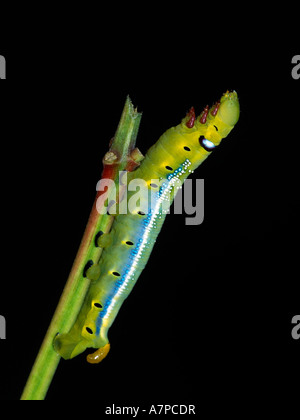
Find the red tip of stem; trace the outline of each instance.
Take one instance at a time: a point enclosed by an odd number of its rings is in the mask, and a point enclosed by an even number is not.
[[[188,128],[192,128],[194,126],[195,120],[196,119],[194,107],[191,107],[188,114],[187,113],[187,117],[189,117],[189,119],[186,123],[186,125]]]

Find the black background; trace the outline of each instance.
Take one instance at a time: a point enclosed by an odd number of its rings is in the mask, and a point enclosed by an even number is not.
[[[102,170],[102,158],[116,129],[127,93],[143,115],[136,145],[145,153],[166,129],[178,123],[193,104],[198,115],[205,105],[214,103],[227,89],[235,89],[239,95],[241,110],[240,120],[230,135],[214,153],[191,177],[205,179],[205,221],[199,226],[185,226],[185,216],[172,215],[168,217],[148,265],[110,330],[111,353],[99,366],[88,365],[83,356],[61,362],[47,396],[48,400],[97,400],[101,411],[109,403],[145,406],[156,403],[194,403],[199,409],[208,404],[214,412],[216,400],[225,409],[233,409],[237,400],[254,409],[262,401],[265,407],[281,405],[283,391],[291,401],[296,395],[295,378],[299,377],[300,340],[292,340],[292,316],[300,314],[299,301],[298,250],[299,224],[295,206],[298,195],[299,90],[300,82],[291,78],[291,58],[300,52],[289,41],[287,32],[285,43],[266,36],[258,40],[250,37],[238,46],[228,42],[237,33],[228,27],[224,34],[202,35],[196,40],[187,32],[179,34],[180,42],[168,30],[155,38],[142,36],[139,30],[127,28],[117,37],[85,22],[84,29],[80,26],[55,37],[55,31],[39,40],[38,30],[28,37],[11,40],[0,52],[7,59],[7,81],[1,82],[2,194],[2,263],[0,312],[7,320],[7,340],[0,340],[0,400],[15,400],[19,398],[72,266],[95,197],[95,187]]]

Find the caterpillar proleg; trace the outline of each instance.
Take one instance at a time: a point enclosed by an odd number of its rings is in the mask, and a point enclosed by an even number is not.
[[[142,179],[148,186],[146,193],[148,206],[146,211],[141,211],[137,204],[128,214],[117,214],[109,234],[95,239],[95,245],[104,247],[99,263],[96,267],[92,264],[86,268],[85,274],[91,281],[85,300],[76,321],[70,331],[66,334],[58,334],[54,341],[54,349],[65,359],[70,359],[81,353],[90,347],[98,349],[94,354],[88,356],[88,362],[95,363],[101,361],[107,354],[110,348],[108,337],[108,331],[114,320],[123,302],[129,294],[147,263],[158,235],[166,217],[162,204],[168,196],[171,205],[178,187],[212,152],[231,131],[239,119],[239,103],[236,91],[225,93],[219,101],[209,109],[208,105],[197,119],[193,107],[178,126],[170,128],[159,139],[155,145],[150,148],[138,168],[128,174],[128,181]],[[127,196],[128,202],[132,196],[133,192],[128,191]]]

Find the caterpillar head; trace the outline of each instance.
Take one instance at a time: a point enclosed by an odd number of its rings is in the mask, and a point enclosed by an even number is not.
[[[215,147],[219,145],[222,139],[226,137],[231,131],[239,119],[240,110],[238,97],[235,91],[231,92],[227,91],[222,97],[221,99],[210,108],[206,106],[198,118],[196,118],[194,108],[192,108],[182,122],[182,126],[187,134],[189,132],[198,133],[201,146],[208,152],[212,151]]]

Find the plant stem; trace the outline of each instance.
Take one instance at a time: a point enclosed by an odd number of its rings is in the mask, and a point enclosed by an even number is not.
[[[101,192],[96,197],[84,234],[75,260],[65,287],[45,337],[22,394],[21,400],[43,400],[45,397],[59,363],[60,357],[53,348],[53,341],[57,333],[63,333],[68,332],[74,323],[82,305],[90,283],[88,279],[83,277],[83,271],[87,262],[92,259],[94,263],[99,262],[101,256],[102,248],[95,246],[95,236],[100,231],[108,233],[112,225],[114,217],[107,214],[100,215],[95,205]],[[118,181],[119,171],[126,170],[131,170],[138,165],[141,155],[134,147],[142,114],[135,110],[128,95],[126,100],[122,115],[114,138],[109,151],[105,156],[103,161],[104,167],[102,178],[109,178]]]

